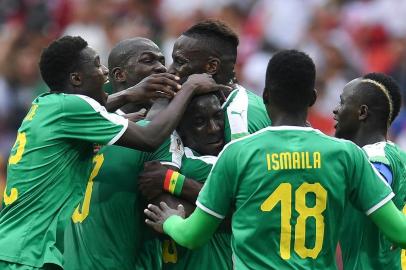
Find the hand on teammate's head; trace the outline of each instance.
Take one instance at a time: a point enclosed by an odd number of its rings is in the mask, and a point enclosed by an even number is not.
[[[199,95],[217,91],[230,91],[231,88],[228,86],[216,83],[212,77],[213,76],[206,73],[203,73],[199,74],[191,74],[183,85],[183,87],[190,86],[195,92],[195,94]]]
[[[127,89],[127,91],[129,102],[138,103],[150,102],[156,99],[161,98],[166,98],[170,99],[174,97],[176,93],[181,87],[179,83],[179,77],[172,74],[166,73],[160,73],[158,74],[153,74],[145,78],[140,82],[134,86]]]

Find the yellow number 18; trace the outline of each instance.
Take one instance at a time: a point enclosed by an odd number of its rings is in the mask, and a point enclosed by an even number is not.
[[[322,248],[324,237],[324,218],[322,214],[326,210],[327,196],[327,191],[318,183],[311,184],[304,182],[295,192],[295,209],[299,215],[296,222],[295,229],[294,251],[303,259],[307,257],[316,259]],[[280,249],[281,258],[286,260],[291,258],[291,229],[292,205],[292,185],[289,183],[281,183],[275,190],[261,205],[260,209],[266,212],[271,211],[280,201],[281,205],[281,226]],[[305,243],[306,235],[306,222],[309,217],[313,217],[315,221],[316,234],[314,246],[311,248],[306,247]],[[306,195],[309,193],[313,193],[316,199],[314,207],[308,207],[306,204]]]

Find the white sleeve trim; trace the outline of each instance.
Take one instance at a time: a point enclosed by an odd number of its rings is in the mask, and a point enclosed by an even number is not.
[[[368,216],[380,208],[392,199],[395,195],[392,191],[390,194],[381,201],[367,211],[365,212],[367,216]]]
[[[111,145],[118,141],[124,133],[128,127],[128,119],[125,118],[117,114],[107,112],[106,108],[100,104],[100,103],[93,99],[87,96],[83,95],[74,95],[85,101],[97,112],[104,118],[114,124],[118,125],[122,125],[123,127],[107,144],[107,145]]]
[[[114,138],[109,141],[107,145],[112,145],[118,141],[122,136],[127,129],[128,127],[128,122],[127,120],[124,124],[123,128],[121,130]]]
[[[210,209],[201,204],[199,201],[196,201],[196,206],[198,207],[205,212],[215,217],[220,219],[224,219],[226,217],[222,215],[221,215]]]
[[[179,164],[178,164],[174,162],[165,161],[161,161],[159,162],[163,165],[176,167],[176,168],[180,169],[180,168]]]
[[[74,95],[82,99],[88,103],[91,107],[103,117],[113,123],[117,125],[124,125],[122,126],[128,125],[128,119],[125,118],[117,114],[107,112],[106,108],[99,103],[95,100],[87,96],[81,95]]]

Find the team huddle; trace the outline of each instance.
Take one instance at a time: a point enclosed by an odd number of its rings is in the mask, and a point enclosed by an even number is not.
[[[39,65],[40,72],[50,91],[37,97],[21,124],[8,162],[6,186],[0,214],[0,269],[152,269],[337,269],[338,260],[346,269],[406,269],[406,206],[406,153],[387,139],[388,129],[400,111],[401,97],[399,86],[391,77],[381,73],[369,73],[350,82],[341,91],[340,102],[333,111],[336,122],[336,137],[330,137],[311,127],[307,120],[308,109],[316,102],[315,65],[307,54],[294,50],[282,50],[269,59],[262,98],[238,84],[234,70],[237,57],[238,36],[223,21],[207,20],[193,25],[176,40],[172,53],[173,63],[166,69],[163,53],[153,41],[139,37],[121,41],[110,51],[107,68],[101,64],[98,54],[80,37],[65,36],[52,42],[42,53]],[[103,89],[109,83],[114,93],[107,96]]]

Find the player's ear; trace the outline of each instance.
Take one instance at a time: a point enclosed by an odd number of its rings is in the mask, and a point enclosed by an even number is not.
[[[69,79],[71,84],[76,87],[81,85],[82,83],[80,74],[77,72],[72,72],[74,73],[70,73]]]
[[[366,106],[365,104],[360,106],[358,112],[359,114],[358,119],[361,121],[363,121],[367,119],[368,115],[368,109],[369,109],[367,105]]]
[[[219,58],[210,56],[208,61],[205,66],[206,73],[213,75],[217,73],[221,62]]]
[[[317,99],[317,90],[315,89],[313,89],[312,95],[310,99],[309,106],[310,107],[314,105]]]
[[[126,75],[124,71],[125,70],[123,70],[119,67],[115,67],[112,69],[112,73],[114,81],[119,82],[125,82],[126,80]]]

